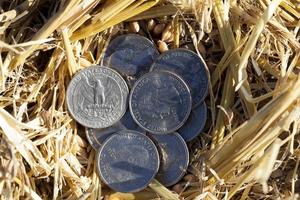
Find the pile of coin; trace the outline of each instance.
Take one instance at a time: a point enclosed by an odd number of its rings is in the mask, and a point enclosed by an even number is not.
[[[136,192],[145,188],[155,178],[166,186],[170,186],[178,182],[186,172],[189,162],[189,153],[186,143],[196,137],[202,130],[205,124],[207,111],[204,101],[208,88],[208,79],[203,62],[199,56],[193,52],[185,49],[170,50],[160,55],[152,42],[146,38],[133,34],[116,37],[108,46],[101,66],[95,65],[79,71],[72,79],[67,90],[67,104],[69,112],[76,121],[86,127],[86,135],[90,144],[97,152],[96,163],[100,177],[104,183],[114,190],[122,192]]]

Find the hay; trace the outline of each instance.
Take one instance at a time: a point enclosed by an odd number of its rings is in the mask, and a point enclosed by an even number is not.
[[[300,147],[300,81],[299,77],[300,67],[299,56],[300,3],[296,0],[253,0],[233,1],[211,0],[206,1],[196,0],[137,0],[74,0],[70,1],[30,0],[1,0],[0,5],[0,78],[0,199],[104,199],[153,199],[157,198],[170,199],[298,199],[300,190],[299,173]],[[94,164],[95,153],[86,141],[82,128],[72,120],[67,111],[65,103],[66,88],[72,76],[79,70],[85,67],[102,62],[102,56],[109,41],[117,35],[130,32],[130,24],[132,20],[138,33],[153,39],[162,51],[168,48],[187,47],[197,52],[207,62],[207,70],[211,77],[210,93],[206,100],[211,112],[205,131],[195,140],[188,144],[191,154],[189,174],[179,183],[172,188],[166,188],[155,180],[146,190],[133,194],[126,194],[110,191],[98,178]],[[146,26],[150,19],[167,27],[163,34],[154,35]]]

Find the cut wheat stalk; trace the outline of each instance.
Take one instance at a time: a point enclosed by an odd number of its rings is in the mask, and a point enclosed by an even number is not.
[[[231,48],[234,50],[237,46],[231,29],[228,23],[230,22],[224,20],[224,16],[222,15],[223,11],[223,7],[224,7],[222,2],[218,0],[215,1],[215,2],[213,11],[216,19],[217,24],[221,34],[221,38],[223,43],[226,48]],[[242,98],[243,98],[247,108],[246,112],[248,116],[252,116],[256,111],[256,108],[254,104],[248,101],[252,99],[252,96],[248,82],[245,78],[244,80],[241,84],[241,87],[244,89],[239,91]],[[238,87],[238,75],[236,71],[236,67],[240,59],[239,53],[236,51],[234,51],[232,61],[230,64],[234,77],[236,86],[236,90]],[[243,75],[245,76],[245,71],[243,71]]]
[[[261,18],[259,18],[251,33],[243,51],[239,62],[237,79],[238,85],[242,85],[240,83],[244,81],[247,77],[244,76],[247,63],[249,57],[255,47],[256,44],[259,37],[268,21],[271,19],[277,8],[281,2],[281,0],[274,0],[269,4],[267,9],[264,12]]]
[[[274,1],[266,0],[245,1],[197,0],[136,1],[106,0],[13,1],[3,0],[0,4],[0,119],[0,198],[9,199],[134,199],[236,199],[277,198],[296,199],[299,192],[297,177],[299,166],[299,97],[299,37],[299,0]],[[190,157],[190,166],[186,176],[172,188],[167,188],[155,181],[146,189],[137,193],[124,194],[113,191],[100,181],[95,164],[95,152],[85,139],[84,132],[68,114],[65,102],[67,85],[77,71],[94,64],[102,64],[104,52],[111,39],[118,35],[129,33],[128,25],[133,21],[139,24],[139,34],[144,35],[156,43],[162,39],[161,32],[154,34],[155,23],[164,26],[171,23],[171,37],[164,35],[164,45],[171,49],[181,47],[192,49],[200,55],[202,60],[207,63],[207,70],[211,76],[210,99],[206,98],[205,102],[210,110],[206,127],[200,136],[189,143]],[[194,177],[192,181],[188,181],[189,175]],[[147,26],[147,22],[152,22],[152,26]]]
[[[145,3],[143,2],[145,1],[137,1],[129,6],[125,9],[119,13],[117,17],[107,21],[108,22],[97,21],[82,28],[75,32],[74,33],[71,37],[71,41],[74,41],[86,38],[92,35],[94,35],[103,31],[111,27],[140,13],[156,5],[159,2],[156,0],[152,0]]]

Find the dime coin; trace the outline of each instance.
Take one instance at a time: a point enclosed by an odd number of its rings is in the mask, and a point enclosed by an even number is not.
[[[168,134],[163,134],[165,135],[157,134],[151,134],[150,137],[154,142],[157,146],[160,157],[160,167],[158,172],[156,178],[159,182],[168,187],[175,184],[182,178],[186,171],[188,166],[189,160],[189,154],[187,146],[185,142],[181,136],[177,133],[172,133]]]
[[[105,128],[114,124],[121,119],[125,112],[127,107],[127,98],[129,91],[125,81],[117,72],[110,68],[97,66],[92,66],[82,70],[77,74],[73,78],[68,86],[66,99],[69,112],[75,120],[84,126],[92,128]]]
[[[159,156],[155,144],[145,135],[134,131],[126,130],[115,134],[106,140],[100,149],[97,158],[97,165],[102,181],[114,190],[121,192],[137,192],[147,187],[150,182],[154,179],[159,167]]]
[[[108,46],[104,56],[104,63],[116,70],[126,78],[131,87],[137,79],[142,75],[148,72],[152,63],[159,55],[159,54],[155,46],[151,41],[144,37],[140,36],[136,34],[128,34],[119,36],[113,40]]]
[[[131,91],[129,103],[129,107],[132,115],[137,124],[149,132],[161,134],[173,132],[182,126],[190,114],[191,108],[191,95],[188,87],[180,77],[170,72],[164,71],[155,72],[155,71],[147,74],[140,78],[135,84]]]
[[[177,74],[182,77],[184,81],[188,84],[191,89],[191,92],[193,100],[193,107],[199,105],[204,99],[207,93],[208,89],[208,79],[204,63],[198,55],[193,52],[189,50],[183,49],[176,49],[167,51],[160,56],[156,59],[151,67],[151,71],[164,70],[171,71]]]
[[[123,130],[134,130],[142,133],[145,134],[145,131],[136,124],[131,115],[129,110],[127,110],[127,111],[124,115],[120,121],[110,127],[101,129],[86,128],[86,136],[88,141],[92,147],[96,150],[98,150],[107,138],[108,138],[117,132]]]
[[[196,137],[203,129],[205,125],[207,117],[207,108],[205,102],[201,103],[201,104],[191,111],[191,113],[188,119],[184,125],[178,130],[178,133],[182,136],[185,141],[190,141]]]

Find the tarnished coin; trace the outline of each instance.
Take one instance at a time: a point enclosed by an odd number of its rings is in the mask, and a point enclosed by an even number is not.
[[[189,116],[191,109],[191,95],[188,87],[180,77],[170,72],[164,71],[157,72],[150,72],[139,79],[134,86],[131,91],[129,103],[129,107],[134,120],[143,128],[149,132],[161,134],[173,132],[181,127]]]
[[[187,146],[185,142],[181,136],[177,133],[171,133],[169,134],[160,135],[158,134],[151,134],[150,137],[154,142],[157,146],[160,157],[160,167],[158,172],[156,178],[159,182],[166,186],[170,186],[175,184],[182,178],[186,171],[189,163],[189,154]]]
[[[193,100],[193,107],[199,105],[204,99],[207,94],[208,88],[208,78],[204,64],[199,56],[193,52],[189,50],[183,49],[176,49],[167,51],[160,56],[156,59],[151,67],[151,71],[164,70],[172,71],[182,77],[184,81],[188,84],[191,89],[191,92]]]
[[[118,123],[120,127],[121,126],[124,129],[137,131],[145,134],[147,132],[139,126],[137,124],[134,120],[131,114],[129,108],[127,111]]]
[[[109,127],[101,129],[86,128],[86,136],[88,141],[92,147],[96,150],[98,150],[107,138],[108,138],[117,132],[121,131],[122,130],[132,130],[140,132],[144,134],[147,133],[143,129],[136,124],[131,115],[129,110],[127,110],[127,111],[119,122]]]
[[[178,133],[182,136],[185,141],[190,141],[196,137],[198,136],[198,135],[203,129],[205,125],[207,117],[207,108],[205,102],[202,103],[194,109],[192,110],[188,119],[184,125],[178,130]]]
[[[120,192],[137,192],[147,187],[150,182],[154,179],[159,167],[159,157],[157,149],[153,142],[145,135],[134,131],[127,130],[116,133],[106,140],[100,149],[97,158],[97,166],[99,170],[99,174],[103,182],[113,189]]]
[[[117,125],[113,125],[110,127],[101,129],[87,128],[86,129],[86,137],[89,143],[96,151],[99,150],[99,149],[106,139],[107,139],[115,133],[121,130],[122,130],[119,125],[120,124],[115,124]]]
[[[119,36],[113,40],[111,42],[108,46],[104,56],[104,63],[116,70],[124,76],[127,80],[127,81],[131,87],[137,79],[142,75],[148,72],[152,63],[159,55],[158,51],[152,42],[146,38],[135,34],[128,34]]]
[[[97,66],[92,66],[82,70],[74,76],[69,85],[67,91],[67,95],[66,99],[69,112],[75,120],[84,126],[92,128],[105,128],[111,126],[121,119],[125,112],[127,107],[127,98],[129,91],[125,81],[117,72],[110,68]]]

